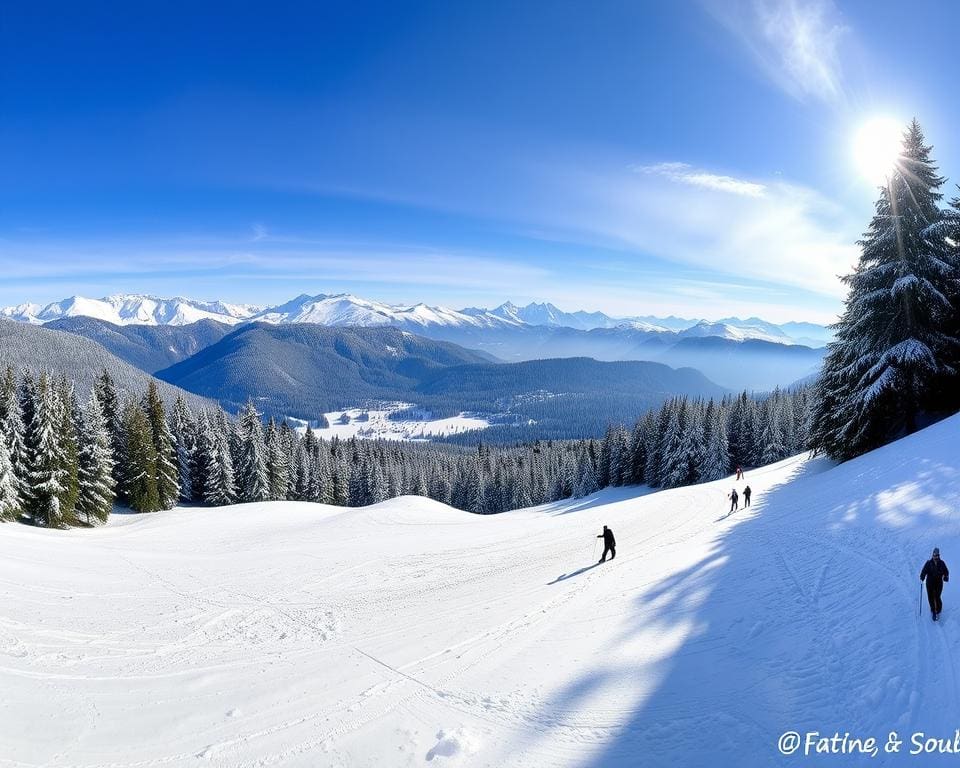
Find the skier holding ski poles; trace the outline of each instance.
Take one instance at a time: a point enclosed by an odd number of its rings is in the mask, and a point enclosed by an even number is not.
[[[944,582],[949,581],[949,572],[947,566],[940,558],[939,548],[934,548],[931,557],[925,564],[920,574],[920,580],[926,582],[927,594],[933,620],[937,621],[942,608],[941,596]]]
[[[732,513],[738,509],[738,500],[739,498],[736,489],[732,489],[731,493],[727,496],[731,501],[730,513]]]

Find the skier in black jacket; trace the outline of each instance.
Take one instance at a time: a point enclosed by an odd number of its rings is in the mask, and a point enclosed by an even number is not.
[[[925,580],[928,598],[933,620],[936,621],[942,609],[942,603],[941,596],[944,582],[949,581],[949,572],[947,566],[940,558],[939,548],[934,548],[930,559],[924,565],[920,575],[921,582]]]
[[[603,533],[596,537],[604,539],[604,548],[602,557],[599,562],[601,563],[605,562],[608,551],[611,555],[611,560],[615,558],[615,550],[616,544],[613,532],[605,525],[603,529]]]
[[[731,501],[730,514],[738,510],[738,494],[736,489],[732,489],[732,490],[728,497]]]
[[[751,496],[752,492],[749,485],[744,488],[743,493],[744,503],[744,507],[749,507],[750,505]]]

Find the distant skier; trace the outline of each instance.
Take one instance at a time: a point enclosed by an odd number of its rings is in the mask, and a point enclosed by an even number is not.
[[[605,525],[603,529],[603,533],[596,537],[604,539],[604,547],[603,554],[599,562],[601,563],[605,562],[608,552],[611,554],[611,560],[615,558],[615,550],[616,544],[613,532]]]
[[[751,494],[753,494],[749,485],[743,489],[744,506],[745,508],[750,506]]]
[[[941,596],[944,582],[949,581],[949,572],[947,566],[940,558],[939,548],[933,548],[932,556],[924,565],[920,575],[921,582],[925,580],[928,598],[933,620],[937,621],[942,609],[942,603]]]
[[[738,507],[738,503],[739,497],[736,489],[732,489],[732,490],[728,497],[731,501],[730,513],[737,511]]]
[[[741,467],[737,465],[736,470],[736,475],[735,479],[738,481],[743,479],[743,471]]]

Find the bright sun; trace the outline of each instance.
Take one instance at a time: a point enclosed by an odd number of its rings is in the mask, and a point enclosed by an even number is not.
[[[880,184],[884,183],[892,170],[901,148],[903,137],[903,126],[897,121],[888,117],[875,117],[862,124],[855,134],[853,148],[853,156],[860,173],[871,183]]]

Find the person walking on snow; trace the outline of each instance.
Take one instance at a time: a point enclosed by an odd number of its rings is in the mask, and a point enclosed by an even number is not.
[[[736,470],[736,475],[735,479],[738,481],[743,479],[743,472],[741,467],[737,465]]]
[[[730,513],[732,513],[738,509],[738,495],[736,489],[732,489],[732,490],[728,497],[731,501]]]
[[[940,558],[939,548],[933,548],[932,557],[925,564],[920,574],[921,581],[925,580],[928,598],[933,620],[937,621],[942,609],[942,603],[941,596],[944,582],[949,581],[949,572],[947,566]]]
[[[608,552],[611,554],[611,560],[615,558],[615,550],[616,544],[613,532],[605,525],[603,529],[603,533],[596,537],[604,539],[604,547],[603,554],[599,562],[601,563],[605,562]]]
[[[744,488],[743,495],[745,508],[750,506],[750,502],[752,491],[749,485]]]

